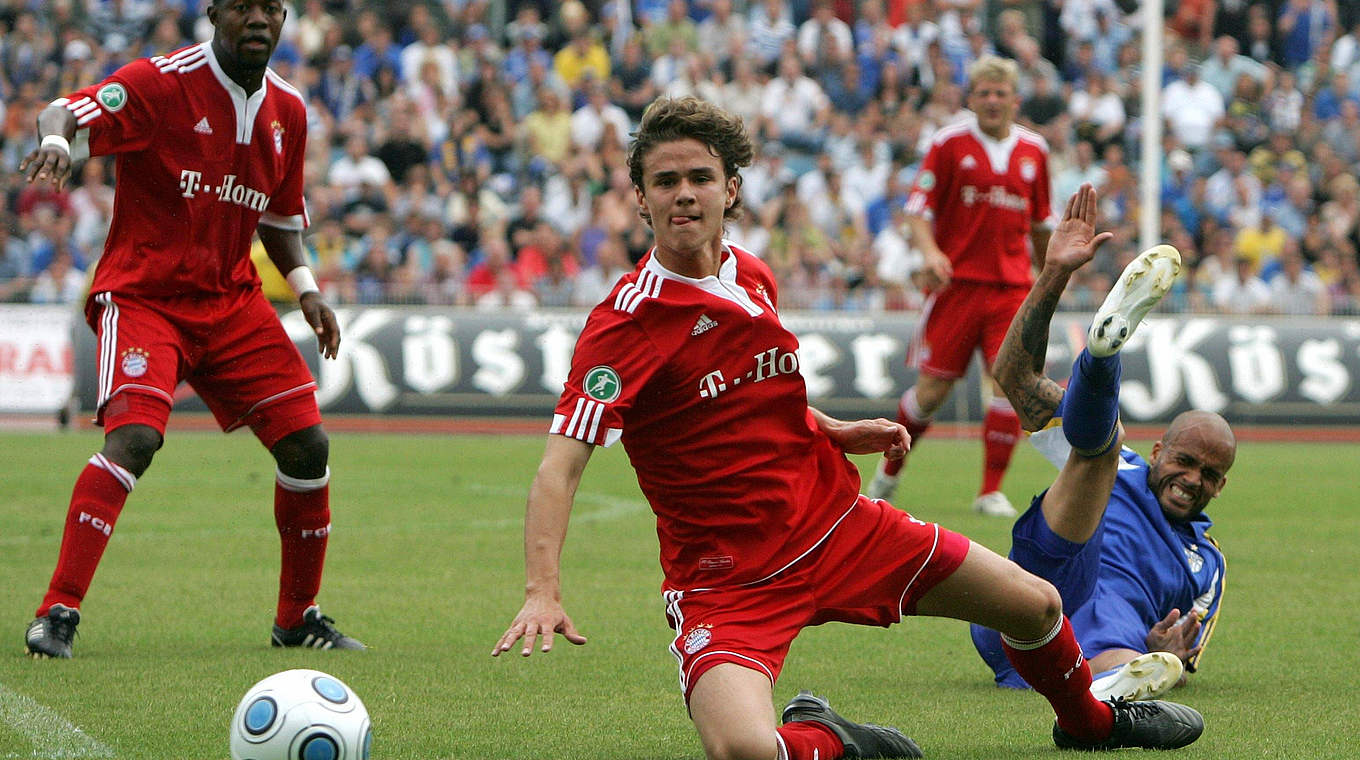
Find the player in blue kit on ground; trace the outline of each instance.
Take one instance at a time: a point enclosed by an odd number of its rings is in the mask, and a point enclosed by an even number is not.
[[[1007,333],[996,366],[998,379],[1036,445],[1061,471],[1051,487],[1035,499],[1013,528],[1012,561],[1055,584],[1095,677],[1092,689],[1100,698],[1148,699],[1163,694],[1194,671],[1215,624],[1224,583],[1225,558],[1207,532],[1212,523],[1202,510],[1221,492],[1236,452],[1236,439],[1224,418],[1211,412],[1189,411],[1176,417],[1146,459],[1123,446],[1118,414],[1120,351],[1141,320],[1170,288],[1181,265],[1178,251],[1162,244],[1143,253],[1126,268],[1089,329],[1087,348],[1077,357],[1066,391],[1043,373],[1051,318],[1071,274],[1090,260],[1095,248],[1067,247],[1048,260]],[[973,625],[972,640],[1001,687],[1028,688],[1006,659],[997,632]],[[1074,196],[1073,203],[1095,203],[1095,193],[1088,184]],[[1109,233],[1093,238],[1098,245]]]

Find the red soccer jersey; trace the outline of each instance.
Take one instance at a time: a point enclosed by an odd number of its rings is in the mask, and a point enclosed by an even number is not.
[[[1047,143],[1037,133],[1014,124],[1007,139],[999,142],[982,133],[974,116],[965,120],[939,129],[919,171],[907,202],[907,213],[933,219],[936,241],[952,264],[954,280],[1029,286],[1031,282],[1031,261],[1029,236],[1032,224],[1052,221]]]
[[[302,95],[270,69],[260,89],[249,96],[223,73],[207,42],[164,56],[138,60],[121,67],[103,82],[54,101],[77,117],[78,130],[87,130],[92,155],[115,154],[118,177],[111,228],[92,283],[91,294],[105,291],[153,298],[196,293],[227,293],[260,284],[248,254],[257,223],[301,231],[308,223],[302,193],[307,120]]]
[[[775,309],[776,287],[769,268],[754,256],[729,244],[718,276],[697,280],[666,271],[650,253],[590,315],[576,346],[569,378],[556,409],[551,432],[606,447],[621,438],[641,486],[656,516],[666,588],[685,590],[755,582],[791,564],[819,543],[852,508],[860,488],[857,469],[817,426],[809,411],[804,380],[798,369],[797,340],[781,323]]]

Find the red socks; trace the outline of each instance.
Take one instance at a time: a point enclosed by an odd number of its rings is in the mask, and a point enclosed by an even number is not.
[[[1050,702],[1057,716],[1058,725],[1067,733],[1084,740],[1097,741],[1108,737],[1113,727],[1113,713],[1090,693],[1092,679],[1089,667],[1076,640],[1069,619],[1064,615],[1047,636],[1036,641],[1021,642],[1002,636],[1003,650],[1018,674]]]
[[[314,603],[319,590],[330,526],[328,490],[329,469],[325,475],[316,479],[293,478],[276,471],[275,518],[281,541],[281,570],[276,624],[284,628],[294,628],[301,624],[303,612]]]
[[[795,721],[780,726],[776,732],[784,751],[779,758],[791,760],[831,760],[842,757],[844,752],[843,744],[830,728],[814,721]]]
[[[916,400],[914,387],[904,392],[899,402],[896,421],[905,426],[910,436],[913,448],[931,426],[934,419],[923,414]],[[896,478],[906,463],[907,457],[896,460],[889,460],[885,458],[882,464],[882,470],[885,475]]]
[[[984,455],[984,473],[979,495],[1000,490],[1002,480],[1006,473],[1021,432],[1021,423],[1012,406],[1003,398],[993,398],[985,415],[983,423]]]
[[[94,454],[77,479],[70,502],[57,564],[50,582],[48,591],[36,613],[37,617],[44,616],[54,603],[77,609],[86,593],[111,535],[114,525],[129,494],[138,479],[130,472],[99,454]]]

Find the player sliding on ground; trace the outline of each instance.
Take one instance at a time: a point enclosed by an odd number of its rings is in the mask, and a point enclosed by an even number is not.
[[[562,607],[559,561],[575,493],[594,447],[623,441],[643,492],[657,516],[667,617],[675,633],[670,649],[679,664],[679,684],[706,755],[715,760],[746,760],[921,757],[917,745],[896,729],[852,722],[806,691],[792,698],[776,723],[772,693],[791,643],[804,627],[835,621],[888,627],[905,615],[945,616],[979,623],[1005,633],[1005,655],[1054,708],[1059,746],[1176,748],[1193,742],[1204,729],[1200,715],[1190,708],[1165,702],[1101,702],[1090,693],[1091,676],[1053,586],[965,537],[858,494],[859,474],[845,453],[904,455],[910,443],[904,426],[887,420],[840,421],[811,408],[798,366],[796,337],[779,322],[776,283],[762,260],[723,239],[723,224],[740,208],[740,167],[750,164],[753,148],[740,119],[702,100],[662,98],[647,109],[627,157],[640,213],[654,231],[655,246],[591,314],[579,340],[529,499],[525,521],[526,587],[524,604],[491,653],[550,651],[557,633],[576,645],[586,642]],[[1090,248],[1094,203],[1069,210],[1050,246]]]
[[[1221,492],[1235,457],[1236,440],[1225,419],[1211,412],[1189,411],[1176,417],[1146,460],[1121,444],[1118,410],[1120,351],[1146,314],[1170,288],[1181,265],[1178,251],[1162,244],[1146,251],[1129,264],[1098,312],[1089,332],[1088,344],[1074,364],[1066,391],[1043,374],[1051,319],[1070,275],[1093,258],[1094,247],[1052,247],[1040,274],[1007,333],[997,361],[997,380],[1011,401],[1036,445],[1062,470],[1053,484],[1014,525],[1011,560],[1056,585],[1080,643],[1098,677],[1097,694],[1139,700],[1163,694],[1195,669],[1214,624],[1224,584],[1225,559],[1207,532],[1212,523],[1202,510]],[[1027,678],[1008,662],[998,632],[974,625],[973,638],[979,652],[995,672],[998,685],[1025,689]],[[1073,200],[1080,204],[1095,203],[1095,191],[1084,185]],[[1097,245],[1109,237],[1105,232],[1094,239]]]

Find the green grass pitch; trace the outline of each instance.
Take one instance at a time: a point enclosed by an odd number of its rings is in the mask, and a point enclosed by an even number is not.
[[[277,577],[277,541],[272,522],[273,463],[247,434],[175,433],[129,500],[86,603],[74,661],[36,662],[22,656],[22,633],[52,571],[70,488],[85,459],[101,445],[98,433],[0,434],[0,757],[226,758],[226,725],[238,698],[258,678],[294,666],[331,671],[359,691],[373,717],[377,758],[528,758],[688,760],[703,756],[679,696],[660,595],[654,526],[621,448],[597,451],[583,481],[564,555],[564,603],[590,643],[577,649],[560,639],[551,655],[488,657],[522,600],[522,517],[524,497],[543,445],[542,437],[332,435],[334,531],[321,603],[342,627],[373,647],[364,654],[273,650],[267,644]],[[1360,666],[1360,560],[1356,479],[1360,445],[1244,442],[1224,494],[1211,508],[1230,566],[1222,619],[1199,674],[1175,695],[1207,716],[1205,736],[1177,758],[1354,758],[1360,722],[1351,689]],[[957,621],[912,620],[888,630],[832,625],[810,629],[796,643],[775,695],[780,704],[800,688],[816,689],[849,717],[902,726],[932,758],[1053,758],[1051,712],[1036,694],[997,691]],[[1009,525],[967,511],[982,459],[978,442],[928,439],[914,453],[899,505],[1005,552]],[[1046,485],[1054,471],[1031,449],[1022,445],[1005,490],[1018,503]],[[59,735],[75,726],[86,738]]]

